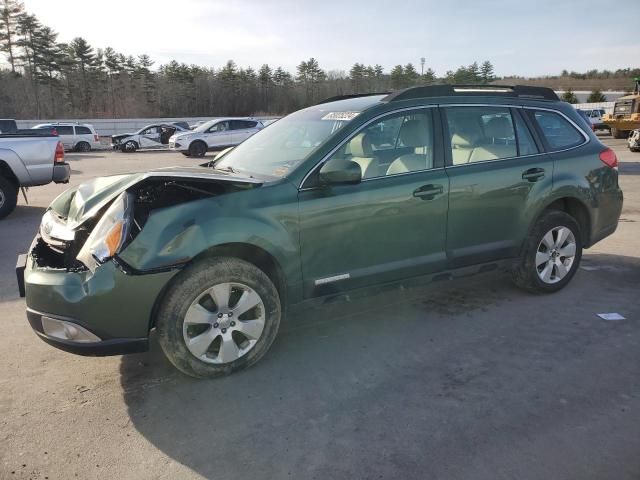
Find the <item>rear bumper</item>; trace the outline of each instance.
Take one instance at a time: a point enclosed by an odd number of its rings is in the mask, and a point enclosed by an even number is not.
[[[66,163],[58,163],[54,165],[53,170],[53,175],[52,179],[54,183],[68,183],[70,176],[70,165]]]
[[[43,329],[42,320],[44,316],[61,320],[74,324],[78,323],[73,319],[56,316],[35,311],[27,308],[27,317],[31,326],[40,339],[57,348],[70,353],[86,356],[104,356],[143,352],[148,350],[148,338],[120,338],[97,341],[98,342],[76,342],[54,337],[46,334]]]

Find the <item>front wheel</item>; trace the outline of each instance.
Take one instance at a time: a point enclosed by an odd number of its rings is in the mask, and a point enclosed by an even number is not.
[[[126,153],[131,153],[135,152],[138,148],[138,144],[134,141],[128,141],[122,146],[122,151]]]
[[[268,351],[278,331],[282,311],[278,293],[273,283],[265,273],[250,263],[236,258],[223,257],[203,260],[184,270],[174,281],[162,303],[157,320],[157,329],[159,342],[166,356],[177,369],[190,376],[204,378],[226,375],[245,368],[258,361]]]
[[[527,290],[544,293],[556,292],[565,287],[570,281],[578,269],[582,253],[582,238],[579,225],[573,217],[562,211],[550,211],[543,214],[537,222],[530,233],[522,256],[513,273],[514,282],[519,286]]]
[[[201,157],[205,156],[206,153],[208,148],[206,144],[204,142],[200,141],[194,141],[189,147],[189,148],[188,152],[190,156],[197,157]]]

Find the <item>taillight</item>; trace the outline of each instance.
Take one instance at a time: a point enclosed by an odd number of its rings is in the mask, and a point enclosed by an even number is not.
[[[599,157],[602,162],[606,165],[611,168],[618,169],[618,160],[616,154],[611,148],[607,148],[601,152],[600,151]]]
[[[53,128],[51,130],[51,134],[54,136],[59,136],[57,129]]]
[[[97,142],[101,141],[100,140],[99,135],[95,134],[94,135],[94,140]]]
[[[62,143],[58,142],[55,150],[54,163],[63,163],[64,161],[64,148]]]

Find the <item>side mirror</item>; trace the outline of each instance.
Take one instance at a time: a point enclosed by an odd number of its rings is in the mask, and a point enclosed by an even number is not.
[[[362,172],[359,164],[349,160],[331,159],[322,166],[319,172],[319,181],[321,185],[351,185],[360,183],[362,179]]]

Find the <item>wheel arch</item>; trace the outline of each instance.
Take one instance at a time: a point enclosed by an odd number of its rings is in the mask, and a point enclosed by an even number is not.
[[[12,183],[19,188],[20,184],[17,177],[9,165],[4,160],[0,160],[0,175],[8,180]]]
[[[552,211],[562,211],[572,216],[576,221],[580,227],[582,238],[583,247],[588,248],[591,243],[591,235],[592,219],[587,206],[585,202],[574,196],[564,196],[559,198],[554,199],[546,204],[538,213],[532,223],[532,227],[545,212]]]
[[[274,284],[279,294],[283,311],[286,307],[288,297],[286,277],[280,264],[274,256],[262,247],[250,243],[234,242],[213,246],[201,252],[184,265],[183,269],[200,262],[205,259],[216,257],[229,257],[238,258],[254,265],[265,273]],[[159,310],[166,293],[177,280],[178,275],[175,275],[161,290],[158,294],[151,311],[149,322],[149,330],[155,327],[156,319]]]

